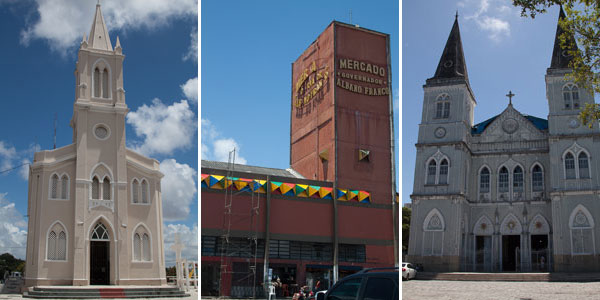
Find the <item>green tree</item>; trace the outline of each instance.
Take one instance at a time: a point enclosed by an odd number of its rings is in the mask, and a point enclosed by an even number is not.
[[[7,272],[9,273],[15,271],[21,271],[24,269],[24,265],[25,261],[14,257],[11,253],[5,253],[0,255],[0,278],[3,278],[4,274]]]
[[[513,5],[517,7],[521,8],[521,15],[533,18],[538,14],[547,12],[547,9],[555,5],[561,5],[564,9],[566,17],[558,22],[563,32],[560,37],[561,49],[567,49],[568,55],[572,55],[573,58],[569,64],[573,71],[571,74],[566,75],[568,79],[574,81],[577,85],[586,89],[593,95],[600,92],[600,76],[598,76],[600,69],[600,1],[596,0],[513,0]],[[600,104],[587,104],[581,111],[580,116],[582,123],[592,127],[594,123],[600,120]]]
[[[404,251],[408,249],[408,248],[410,229],[411,209],[406,207],[402,207],[402,250]]]

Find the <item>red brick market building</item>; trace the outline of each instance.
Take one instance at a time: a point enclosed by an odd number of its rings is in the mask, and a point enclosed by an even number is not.
[[[395,195],[394,144],[389,46],[389,35],[334,21],[319,36],[292,65],[290,147],[290,168],[284,170],[207,161],[201,161],[202,295],[255,296],[262,295],[262,283],[268,280],[268,269],[272,270],[272,281],[279,277],[278,296],[289,295],[303,285],[313,286],[320,280],[325,288],[339,278],[368,267],[389,267],[397,264],[398,227]]]

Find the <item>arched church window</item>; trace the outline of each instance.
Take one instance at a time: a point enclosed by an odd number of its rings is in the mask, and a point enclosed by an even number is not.
[[[61,231],[58,236],[56,255],[57,255],[57,260],[66,260],[66,235],[64,231]]]
[[[132,183],[131,190],[132,188],[132,202],[135,203],[139,203],[139,184],[137,180],[138,179],[134,179]]]
[[[563,87],[563,97],[565,108],[566,109],[579,109],[580,106],[579,101],[579,97],[578,88],[576,85],[572,84],[568,84]]]
[[[439,183],[440,184],[447,184],[448,180],[448,161],[445,159],[444,158],[440,164]]]
[[[435,179],[437,170],[437,164],[435,160],[433,159],[429,162],[428,166],[427,179],[427,184],[434,184],[436,183]]]
[[[50,260],[56,260],[56,250],[57,236],[56,232],[52,231],[51,231],[48,236],[47,251],[47,259]]]
[[[513,175],[513,191],[516,192],[523,192],[524,180],[522,167],[518,166],[514,168]]]
[[[139,225],[134,231],[133,240],[133,261],[151,261],[151,248],[150,237],[146,229],[143,225]]]
[[[423,255],[443,255],[443,236],[445,229],[445,224],[444,219],[439,210],[434,208],[427,215],[424,221],[423,226],[424,235],[423,238]]]
[[[588,157],[586,153],[585,152],[581,152],[578,157],[579,174],[579,178],[590,178],[589,172],[588,161]]]
[[[46,244],[47,252],[47,260],[52,260],[65,261],[66,259],[67,239],[65,229],[60,222],[55,222],[51,227],[47,237],[47,246]]]
[[[151,260],[150,251],[150,240],[148,234],[144,233],[142,237],[142,251],[143,257],[142,255],[143,261],[149,261]]]
[[[67,199],[68,197],[68,186],[69,180],[67,176],[65,175],[63,175],[61,181],[61,199]]]
[[[103,181],[103,200],[111,200],[111,188],[110,179],[107,177],[105,177]]]
[[[502,167],[499,173],[498,183],[499,191],[500,192],[508,192],[509,190],[509,175],[508,171],[506,167]]]
[[[107,69],[106,68],[103,70],[102,77],[102,97],[105,98],[109,98],[109,73]]]
[[[488,193],[490,190],[490,173],[488,168],[486,167],[485,167],[481,170],[480,175],[480,193]]]
[[[535,165],[532,171],[532,187],[533,191],[543,191],[543,172],[540,166],[539,165]]]
[[[100,192],[99,194],[100,187],[98,178],[94,176],[94,177],[92,180],[92,199],[100,199]]]
[[[133,243],[133,260],[136,261],[140,261],[141,259],[141,247],[142,243],[141,242],[141,238],[139,234],[137,233],[134,234]]]
[[[576,255],[581,254],[591,254],[595,252],[594,248],[593,235],[594,221],[588,210],[583,205],[578,205],[571,214],[569,224],[571,231],[571,236],[572,254]]]
[[[106,228],[102,223],[98,223],[94,228],[91,236],[91,240],[105,241],[109,241],[110,240],[108,232]]]
[[[450,106],[450,101],[449,103],[450,98],[448,94],[443,94],[439,96],[438,97],[436,101],[436,119],[445,118],[449,118]]]
[[[59,179],[58,175],[54,174],[51,178],[51,198],[53,199],[57,199],[58,197],[58,183]]]
[[[141,186],[142,192],[141,190],[142,199],[141,197],[142,203],[149,203],[148,194],[148,184],[146,180],[144,179],[143,178]]]
[[[100,74],[100,70],[97,68],[95,68],[93,76],[94,90],[94,97],[100,97],[101,87]]]
[[[566,177],[568,179],[576,179],[575,162],[574,157],[572,153],[568,152],[570,153],[567,153],[564,160]]]

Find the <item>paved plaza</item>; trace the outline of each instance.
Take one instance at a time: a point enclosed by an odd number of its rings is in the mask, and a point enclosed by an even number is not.
[[[584,299],[600,299],[600,282],[586,282],[582,283],[566,282],[496,282],[474,281],[450,281],[428,280],[413,280],[408,282],[402,281],[402,299],[408,300],[413,299],[459,299],[463,300],[472,299],[482,300],[489,299],[515,299],[519,300],[530,299],[534,300],[543,299],[575,299],[579,300]]]

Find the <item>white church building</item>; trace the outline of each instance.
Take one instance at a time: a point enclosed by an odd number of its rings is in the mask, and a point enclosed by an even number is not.
[[[474,124],[474,109],[477,102],[471,89],[461,42],[458,20],[456,19],[434,76],[425,82],[422,120],[419,126],[412,204],[412,214],[407,261],[423,265],[425,271],[530,272],[569,272],[596,271],[600,269],[600,226],[594,226],[600,219],[600,131],[596,124],[591,129],[581,123],[578,117],[581,107],[594,102],[593,95],[564,77],[571,71],[568,66],[572,56],[560,47],[558,37],[563,31],[557,27],[553,53],[545,76],[547,104],[549,108],[548,120],[519,113],[509,102],[505,110],[481,123]],[[559,19],[565,17],[561,7]]]
[[[88,38],[84,35],[79,49],[75,72],[75,96],[73,116],[70,123],[73,130],[73,143],[64,147],[35,153],[29,172],[28,209],[29,220],[27,240],[25,286],[50,285],[159,285],[166,284],[163,238],[161,191],[161,174],[158,161],[144,156],[126,148],[125,119],[128,109],[126,104],[123,77],[123,52],[118,36],[113,47],[98,3]]]

